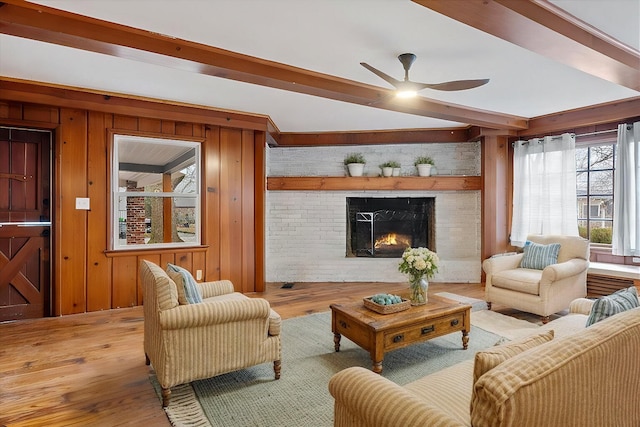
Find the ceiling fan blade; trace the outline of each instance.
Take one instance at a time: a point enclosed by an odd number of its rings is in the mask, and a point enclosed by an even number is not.
[[[452,81],[441,83],[435,84],[417,83],[414,84],[421,89],[429,88],[430,89],[446,91],[456,91],[470,89],[478,87],[487,84],[489,81],[489,79],[478,79],[474,80],[464,80]]]
[[[381,78],[386,81],[393,86],[396,87],[401,83],[400,81],[375,68],[366,63],[362,62],[359,64],[361,65]]]

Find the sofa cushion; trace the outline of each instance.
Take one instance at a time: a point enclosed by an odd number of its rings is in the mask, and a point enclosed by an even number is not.
[[[626,289],[622,289],[610,295],[604,296],[599,298],[594,302],[586,322],[586,328],[593,324],[606,318],[622,312],[639,306],[638,295],[635,286],[632,286]]]
[[[175,283],[178,291],[178,300],[180,304],[193,304],[202,302],[202,296],[195,280],[189,271],[181,267],[168,263],[167,266],[167,272]]]
[[[473,360],[469,359],[425,376],[405,385],[404,388],[418,397],[425,402],[426,406],[439,408],[443,410],[461,426],[470,425],[470,413],[469,409],[471,400],[471,396],[469,392],[472,386]]]
[[[484,374],[495,368],[503,362],[526,351],[548,342],[552,340],[554,336],[554,330],[549,330],[514,340],[505,344],[495,346],[486,350],[476,353],[474,361],[471,399],[470,402],[470,412],[473,413],[477,400],[477,396],[475,384]]]
[[[501,271],[492,275],[491,283],[494,287],[513,290],[519,292],[534,295],[539,295],[539,286],[542,275],[542,270],[523,268],[516,268],[514,269]]]
[[[552,340],[554,336],[554,330],[548,330],[543,332],[528,336],[500,345],[495,346],[485,350],[476,353],[474,362],[473,379],[474,384],[480,377],[490,370],[494,368],[504,361],[527,350]]]
[[[522,268],[528,268],[542,270],[549,265],[557,263],[560,247],[560,243],[555,243],[544,245],[529,241],[527,241],[523,249],[524,256],[523,257],[520,266]]]

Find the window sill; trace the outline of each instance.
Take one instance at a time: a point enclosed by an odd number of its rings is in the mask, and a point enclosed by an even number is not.
[[[194,246],[183,246],[167,247],[157,248],[159,247],[144,249],[138,248],[128,249],[108,250],[104,251],[105,255],[109,257],[128,256],[141,254],[142,255],[155,254],[172,253],[195,252],[205,252],[209,247],[209,245],[196,245]]]
[[[636,280],[640,280],[640,266],[629,265],[597,262],[590,262],[588,272],[590,274],[605,276],[625,278]]]

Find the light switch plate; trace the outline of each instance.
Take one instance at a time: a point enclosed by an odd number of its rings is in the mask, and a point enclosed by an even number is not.
[[[76,209],[79,210],[90,210],[90,199],[88,198],[83,198],[77,197],[76,200]]]

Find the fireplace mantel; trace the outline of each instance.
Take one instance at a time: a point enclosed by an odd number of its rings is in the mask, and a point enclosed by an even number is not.
[[[267,190],[276,191],[314,191],[383,190],[415,191],[417,190],[444,191],[481,190],[481,176],[449,176],[438,175],[427,177],[410,176],[394,177],[360,177],[308,176],[267,177]]]

